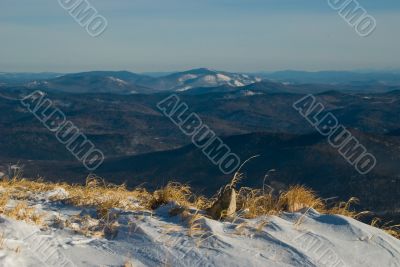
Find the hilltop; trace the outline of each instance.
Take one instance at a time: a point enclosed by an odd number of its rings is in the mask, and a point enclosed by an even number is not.
[[[301,266],[399,266],[400,241],[387,233],[399,236],[395,227],[386,227],[384,231],[357,221],[350,217],[362,216],[351,211],[352,200],[346,203],[339,203],[329,208],[311,190],[301,187],[294,187],[274,197],[270,192],[243,188],[238,191],[238,210],[235,216],[215,220],[209,217],[205,211],[213,200],[194,196],[187,186],[171,182],[166,187],[151,193],[141,189],[127,190],[122,186],[111,185],[92,177],[84,186],[48,183],[21,179],[3,180],[0,184],[0,265],[6,267],[17,267],[44,265],[58,266],[228,266]],[[378,226],[378,219],[372,223]]]

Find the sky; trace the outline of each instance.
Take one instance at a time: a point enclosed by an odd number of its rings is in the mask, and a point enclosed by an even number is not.
[[[353,28],[328,5],[328,0],[86,0],[108,21],[108,27],[101,36],[91,37],[60,4],[58,0],[0,0],[0,72],[73,72],[93,70],[127,70],[137,72],[152,72],[175,71],[201,67],[230,71],[245,72],[271,71],[291,69],[312,71],[323,70],[400,70],[400,0],[357,0],[361,5],[377,22],[376,30],[369,37],[360,37]]]

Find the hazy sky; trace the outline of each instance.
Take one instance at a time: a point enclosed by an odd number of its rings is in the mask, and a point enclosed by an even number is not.
[[[89,36],[59,4],[57,0],[0,0],[0,71],[37,71],[70,72],[88,70],[129,70],[139,72],[180,70],[198,67],[206,67],[231,71],[266,71],[288,69],[315,70],[386,69],[400,69],[400,0],[358,0],[377,21],[377,29],[370,37],[362,38],[328,5],[327,0],[88,0],[110,24],[104,34],[96,38]]]

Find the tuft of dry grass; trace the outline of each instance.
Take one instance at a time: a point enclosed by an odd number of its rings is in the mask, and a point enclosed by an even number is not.
[[[135,266],[132,261],[128,260],[129,261],[126,261],[123,267],[134,267]]]
[[[6,249],[5,248],[5,242],[4,233],[0,233],[0,250]]]
[[[391,222],[389,222],[383,223],[381,219],[379,218],[374,218],[371,222],[371,226],[382,229],[384,231],[389,234],[398,239],[400,239],[400,224],[396,225],[391,225]]]
[[[95,176],[89,176],[86,181],[86,185],[72,185],[64,183],[52,183],[39,180],[34,181],[23,179],[4,179],[0,182],[0,186],[6,191],[10,198],[21,200],[27,200],[39,193],[47,192],[59,189],[64,189],[68,196],[56,195],[49,200],[53,201],[64,201],[72,205],[80,207],[84,206],[95,207],[104,215],[106,214],[106,210],[113,208],[119,208],[127,210],[136,210],[149,202],[152,196],[144,189],[138,188],[131,191],[127,190],[126,185],[118,185],[108,184],[101,179]]]
[[[193,237],[201,235],[205,230],[202,225],[203,225],[202,219],[204,219],[205,218],[203,214],[199,213],[199,210],[190,210],[190,209],[186,207],[182,207],[178,206],[173,208],[169,211],[169,215],[171,216],[175,216],[180,215],[182,221],[186,221],[188,226],[188,236]]]
[[[367,212],[357,213],[351,209],[352,205],[358,203],[358,199],[352,198],[346,202],[339,202],[331,208],[328,208],[325,204],[323,199],[319,198],[314,191],[306,187],[297,185],[291,187],[286,191],[282,192],[279,196],[273,196],[270,192],[266,193],[264,190],[248,188],[241,188],[238,194],[238,210],[242,217],[247,218],[254,218],[265,215],[278,215],[282,212],[298,212],[302,210],[305,210],[303,215],[296,224],[300,224],[303,218],[311,208],[319,212],[325,214],[329,214],[342,215],[356,219]]]
[[[282,210],[278,204],[276,199],[269,193],[265,193],[261,190],[257,189],[245,188],[241,188],[238,193],[238,200],[237,202],[239,211],[242,211],[243,217],[248,218],[255,218],[264,215],[270,215],[277,214]]]
[[[326,212],[326,209],[323,200],[317,197],[313,191],[303,186],[293,186],[276,198],[270,193],[265,193],[265,190],[246,188],[241,188],[238,195],[238,200],[239,208],[243,213],[245,218],[255,218],[264,215],[277,215],[282,212],[297,212],[305,208],[313,208],[320,212]]]
[[[4,214],[5,215],[16,220],[18,220],[39,225],[43,225],[44,220],[43,219],[43,215],[38,213],[35,208],[31,207],[29,207],[28,203],[23,201],[21,201],[17,203],[15,207],[9,209],[5,209]]]
[[[19,254],[21,250],[22,249],[18,246],[13,248],[11,248],[6,244],[6,240],[5,236],[3,232],[0,232],[0,251],[3,250],[7,250],[12,251],[17,254]]]
[[[303,186],[292,186],[287,191],[280,195],[278,202],[278,206],[282,209],[289,212],[296,212],[302,209],[307,208],[312,208],[318,211],[325,211],[325,205],[322,199],[318,197],[314,191]]]
[[[400,239],[400,225],[396,225],[392,226],[388,226],[383,228],[380,229],[382,229],[387,233],[392,236],[398,239]]]
[[[241,236],[245,235],[246,228],[250,226],[249,225],[248,222],[243,222],[239,224],[235,227],[235,232],[233,232],[237,235],[241,235]]]
[[[155,209],[164,204],[170,203],[171,202],[175,202],[177,205],[185,207],[196,204],[192,200],[194,196],[191,190],[190,186],[174,182],[169,182],[165,187],[154,192],[150,201],[149,206],[150,208]]]
[[[195,214],[191,216],[188,223],[189,227],[188,234],[191,238],[192,237],[200,235],[204,232],[201,221],[204,217],[204,216],[196,212]]]
[[[262,220],[257,226],[256,228],[257,232],[261,232],[264,227],[269,224],[269,221],[267,220]]]
[[[69,196],[66,200],[69,204],[80,207],[83,206],[96,207],[101,216],[106,216],[109,210],[112,209],[137,210],[146,205],[151,200],[151,195],[145,189],[139,188],[129,191],[124,184],[120,185],[107,184],[104,180],[94,176],[88,178],[85,185],[66,185],[60,186],[67,191]]]
[[[4,212],[9,201],[9,195],[6,193],[2,193],[0,196],[0,214]]]
[[[340,202],[338,203],[333,207],[328,210],[329,214],[343,215],[344,216],[352,218],[357,219],[364,215],[369,213],[368,211],[358,212],[352,209],[353,204],[354,205],[359,204],[359,199],[354,197],[352,197],[346,202]]]
[[[27,180],[15,177],[11,179],[3,178],[0,182],[0,187],[8,194],[10,198],[15,199],[24,200],[29,199],[32,195],[32,193],[39,192],[44,192],[52,190],[57,186],[51,183],[47,183],[40,180],[34,181]]]

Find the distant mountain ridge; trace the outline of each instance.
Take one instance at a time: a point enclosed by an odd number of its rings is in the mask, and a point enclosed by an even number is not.
[[[295,83],[306,83],[311,84],[315,83],[324,84],[363,84],[367,83],[369,84],[376,83],[374,84],[396,85],[400,85],[400,71],[396,72],[365,72],[343,71],[321,71],[313,72],[289,70],[282,71],[267,73],[257,73],[257,75],[263,78],[278,82]]]
[[[200,87],[209,88],[209,87],[226,86],[233,88],[249,85],[260,81],[263,79],[249,75],[211,70],[204,68],[200,68],[183,72],[179,72],[158,77],[151,76],[124,71],[97,71],[68,74],[49,79],[41,80],[35,80],[25,84],[28,87],[34,89],[43,89],[73,93],[116,93],[123,94],[152,93],[166,91],[174,91],[178,92]]]
[[[0,72],[0,83],[7,84],[19,84],[33,81],[34,80],[45,80],[55,78],[64,74],[48,72],[38,73],[10,73]]]
[[[400,89],[400,73],[392,72],[373,72],[369,73],[338,71],[307,72],[303,71],[282,71],[270,73],[247,74],[213,70],[205,68],[199,68],[186,71],[170,73],[140,74],[127,71],[93,71],[67,74],[49,73],[0,73],[0,87],[20,86],[35,90],[55,91],[71,93],[105,93],[126,95],[131,94],[150,94],[162,92],[174,92],[197,95],[199,94],[235,92],[242,95],[285,93],[317,93],[327,91],[368,92],[385,92]]]

